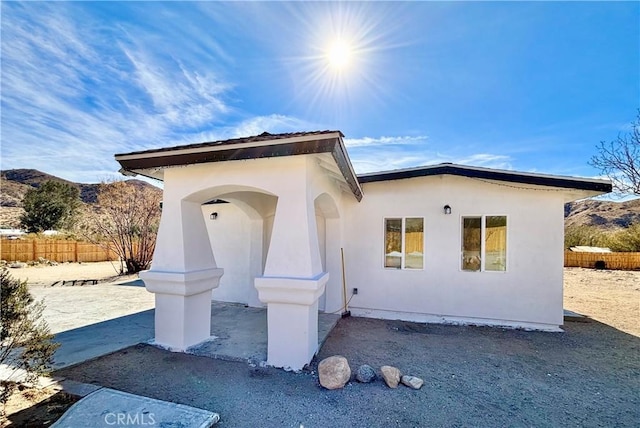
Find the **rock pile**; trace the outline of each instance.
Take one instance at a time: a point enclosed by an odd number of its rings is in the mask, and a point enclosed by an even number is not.
[[[339,355],[326,358],[319,363],[318,368],[318,372],[320,385],[329,390],[342,388],[351,380],[351,370],[346,358]],[[388,387],[395,389],[401,384],[415,390],[420,389],[424,383],[422,379],[414,376],[406,375],[402,375],[401,371],[397,368],[392,366],[385,365],[380,368],[381,377]],[[371,365],[360,365],[355,373],[355,378],[358,382],[365,383],[371,383],[379,376]]]

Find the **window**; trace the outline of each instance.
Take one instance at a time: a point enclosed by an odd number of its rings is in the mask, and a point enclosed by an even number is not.
[[[385,257],[384,268],[409,269],[423,269],[424,263],[424,219],[420,217],[409,217],[405,218],[385,218]]]
[[[507,233],[507,216],[477,216],[475,217],[462,217],[462,270],[467,271],[506,271],[507,243],[506,235]]]

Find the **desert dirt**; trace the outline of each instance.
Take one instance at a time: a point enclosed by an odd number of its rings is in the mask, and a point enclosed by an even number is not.
[[[326,426],[328,421],[335,426],[614,426],[635,426],[640,417],[640,401],[637,392],[640,369],[640,272],[591,270],[578,268],[565,268],[564,308],[590,317],[581,322],[566,322],[565,333],[546,333],[479,327],[442,326],[347,317],[340,321],[308,369],[298,373],[163,351],[148,345],[139,345],[54,373],[66,378],[211,410],[222,414],[221,426]],[[322,358],[336,354],[346,355],[354,373],[358,365],[366,363],[377,369],[383,364],[396,365],[402,372],[425,378],[425,385],[419,392],[402,387],[392,391],[379,380],[371,384],[349,383],[343,390],[327,391],[318,386],[317,365]],[[35,393],[20,391],[6,410],[10,415],[3,425],[34,426],[56,419],[71,402],[54,390]],[[104,262],[82,267],[69,265],[11,270],[15,274],[40,287],[47,283],[87,273],[92,280],[102,273],[107,280],[112,274]],[[34,407],[34,402],[49,398],[54,401]]]
[[[598,270],[579,268],[564,268],[564,308],[578,313],[586,315],[593,319],[640,338],[640,271],[628,271]]]

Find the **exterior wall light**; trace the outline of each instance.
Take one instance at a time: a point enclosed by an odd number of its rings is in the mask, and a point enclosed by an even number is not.
[[[450,215],[452,211],[452,210],[451,206],[447,204],[443,207],[445,216],[446,215]]]
[[[216,220],[218,217],[218,213],[216,212],[214,212],[210,214],[210,219],[212,220]]]

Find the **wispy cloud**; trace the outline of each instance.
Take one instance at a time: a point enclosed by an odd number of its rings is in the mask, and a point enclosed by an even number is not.
[[[431,146],[425,136],[385,136],[381,137],[367,137],[352,139],[344,139],[348,148],[351,160],[357,173],[363,173],[398,169],[430,165],[446,162],[504,169],[513,169],[510,156],[487,153],[479,153],[460,156],[453,154],[443,154],[436,148]]]
[[[314,125],[306,121],[294,117],[275,114],[270,115],[254,117],[241,122],[234,127],[232,133],[232,137],[238,137],[256,135],[266,132],[273,133],[298,132],[308,130],[315,130]]]
[[[345,138],[344,142],[347,147],[364,147],[379,146],[402,145],[421,144],[426,142],[427,138],[426,136],[398,136],[392,137],[382,136],[380,137]]]
[[[224,98],[234,85],[222,80],[205,65],[212,58],[201,58],[184,49],[179,60],[156,49],[163,41],[123,22],[106,26],[92,16],[84,15],[82,7],[60,4],[2,2],[2,168],[30,167],[56,173],[73,180],[99,179],[118,170],[112,157],[114,153],[170,144],[190,134],[200,134],[204,128],[220,122],[232,110]],[[167,40],[172,37],[170,27],[164,35]]]
[[[482,167],[486,167],[509,170],[513,169],[511,162],[512,160],[510,156],[485,153],[479,153],[477,154],[473,154],[467,157],[461,158],[451,162],[465,165],[469,165]]]

